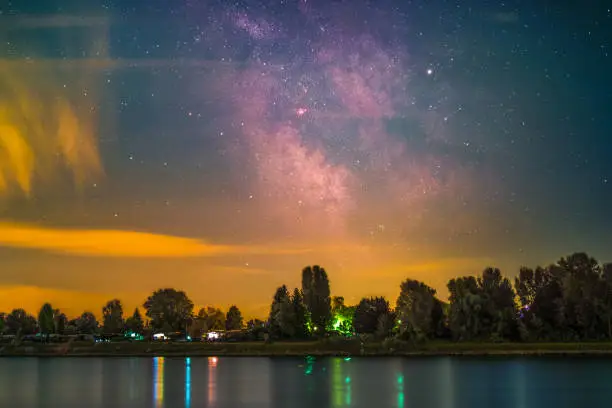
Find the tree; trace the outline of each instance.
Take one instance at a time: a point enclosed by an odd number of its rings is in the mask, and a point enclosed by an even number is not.
[[[424,338],[432,338],[442,333],[444,322],[444,316],[442,308],[442,302],[436,298],[436,290],[419,281],[408,279],[400,284],[400,294],[397,300],[396,309],[399,331],[400,335],[409,334]]]
[[[120,333],[124,330],[123,308],[120,300],[116,299],[108,301],[102,310],[103,318],[103,329],[104,333],[109,334],[115,334]]]
[[[515,290],[520,301],[519,326],[522,332],[521,337],[526,340],[554,340],[565,336],[565,322],[563,306],[563,273],[553,266],[542,268],[538,266],[535,270],[524,267],[520,269],[519,275],[515,280]]]
[[[10,334],[19,335],[24,335],[35,334],[37,327],[37,321],[35,317],[27,313],[24,309],[19,308],[14,310],[6,316],[6,329]]]
[[[1,312],[0,313],[0,334],[1,336],[4,332],[5,326],[5,313]]]
[[[309,313],[315,333],[324,334],[332,320],[331,309],[330,286],[328,276],[324,268],[316,265],[305,267],[302,272],[302,291],[304,302]]]
[[[291,299],[293,311],[295,322],[295,326],[294,337],[302,339],[309,337],[310,334],[309,329],[309,323],[308,312],[303,300],[302,292],[297,288],[295,288]]]
[[[265,338],[266,323],[259,319],[251,319],[246,324],[249,335],[247,336],[252,340],[261,340]]]
[[[246,325],[248,330],[252,330],[259,329],[265,327],[265,322],[259,319],[252,319],[248,321],[247,321]]]
[[[38,315],[38,325],[40,333],[46,338],[55,331],[55,321],[54,310],[50,303],[45,303],[41,308]]]
[[[450,295],[449,327],[452,335],[455,340],[469,340],[477,338],[482,335],[481,324],[479,312],[482,307],[483,300],[480,295],[480,292],[476,278],[472,276],[451,279],[447,284]]]
[[[331,300],[331,307],[332,315],[334,315],[344,308],[345,308],[345,300],[343,296],[333,296]]]
[[[569,256],[562,258],[557,262],[562,278],[561,282],[563,289],[563,306],[566,329],[572,336],[578,339],[591,340],[600,339],[602,334],[607,332],[604,328],[608,324],[601,319],[605,314],[605,283],[600,266],[596,260],[585,253],[575,253]]]
[[[65,333],[65,329],[68,323],[68,320],[65,314],[60,311],[59,309],[55,309],[53,313],[54,315],[54,329],[55,333],[62,335]]]
[[[94,334],[97,332],[99,324],[93,313],[85,311],[75,322],[76,328],[77,333],[82,334]]]
[[[150,318],[152,328],[158,330],[166,328],[175,331],[182,331],[186,330],[192,316],[193,308],[193,303],[187,296],[185,292],[169,288],[156,290],[145,302],[143,306],[146,311],[146,316]]]
[[[396,315],[393,311],[389,311],[388,313],[384,313],[379,315],[376,327],[375,335],[380,339],[384,339],[391,336],[395,327]]]
[[[389,303],[384,297],[372,297],[370,298],[364,298],[360,301],[355,310],[354,321],[355,331],[360,334],[375,334],[379,326],[379,320],[382,316],[391,314]]]
[[[139,334],[142,334],[144,330],[144,323],[140,311],[136,307],[132,315],[126,319],[125,326],[125,330],[128,331]]]
[[[514,339],[518,337],[518,328],[516,318],[517,313],[515,301],[515,293],[509,280],[503,277],[498,268],[486,268],[480,277],[476,278],[472,276],[451,279],[448,284],[450,295],[450,306],[449,327],[454,338],[458,340],[491,340]]]
[[[594,340],[612,337],[612,269],[608,266],[601,267],[596,260],[585,253],[574,253],[545,268],[538,267],[534,270],[522,267],[515,282],[515,287],[521,306],[518,322],[523,338],[531,340]]]
[[[334,296],[332,299],[332,321],[331,328],[341,334],[348,335],[354,332],[354,327],[353,323],[356,306],[347,306],[343,297],[339,296]]]
[[[516,319],[517,311],[515,300],[516,295],[509,280],[503,277],[499,269],[495,268],[486,268],[478,279],[478,284],[483,302],[483,307],[480,311],[480,317],[483,324],[482,330],[489,333],[489,340],[514,339],[518,337],[517,323]]]
[[[225,326],[226,330],[239,330],[243,328],[243,318],[240,311],[236,305],[232,305],[227,312],[225,322]]]
[[[226,326],[226,315],[218,308],[210,306],[200,309],[198,314],[198,318],[203,320],[203,327],[205,331],[224,330]]]
[[[295,315],[289,293],[286,286],[283,285],[276,290],[271,307],[269,319],[269,324],[270,336],[274,338],[289,338],[295,336]]]

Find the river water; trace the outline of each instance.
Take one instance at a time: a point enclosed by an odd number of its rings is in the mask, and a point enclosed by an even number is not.
[[[183,358],[65,358],[0,358],[0,407],[81,407],[93,408],[148,407],[157,408],[210,407],[229,408],[252,407],[307,408],[344,407],[453,408],[612,407],[612,360],[567,358],[498,359],[438,358],[324,358],[318,359],[221,357]]]

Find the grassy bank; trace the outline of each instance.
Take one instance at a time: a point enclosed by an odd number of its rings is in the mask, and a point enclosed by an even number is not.
[[[149,356],[166,356],[170,357],[193,356],[342,356],[500,356],[573,355],[612,355],[612,343],[467,343],[433,342],[418,346],[404,346],[393,349],[380,343],[369,343],[362,345],[356,341],[330,342],[281,342],[266,344],[261,342],[241,343],[153,343],[145,342],[123,343],[74,343],[69,346],[48,344],[25,344],[17,346],[7,345],[0,348],[0,356]]]

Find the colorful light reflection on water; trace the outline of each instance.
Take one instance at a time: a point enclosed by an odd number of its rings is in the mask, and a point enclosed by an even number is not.
[[[154,383],[153,390],[153,398],[156,408],[160,408],[163,406],[164,396],[164,364],[165,362],[164,357],[155,357],[153,360],[153,379]]]
[[[189,357],[185,359],[185,408],[189,408],[191,405],[191,357],[190,359]]]

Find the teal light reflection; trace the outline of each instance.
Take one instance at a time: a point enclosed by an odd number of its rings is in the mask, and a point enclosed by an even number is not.
[[[345,379],[346,388],[345,399],[345,404],[346,406],[350,406],[352,401],[351,396],[352,392],[351,385],[351,380],[350,376],[347,376]]]
[[[187,357],[185,360],[185,408],[190,408],[191,404],[191,358]]]

